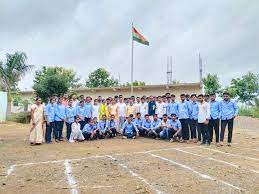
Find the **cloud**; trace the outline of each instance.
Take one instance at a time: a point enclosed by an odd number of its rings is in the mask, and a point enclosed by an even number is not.
[[[249,70],[259,73],[259,46],[258,42],[259,24],[257,20],[258,16],[259,4],[254,0],[248,2],[231,0],[209,1],[200,0],[194,1],[166,0],[150,2],[149,0],[133,1],[128,0],[122,1],[111,0],[85,1],[75,0],[40,1],[27,0],[21,1],[15,0],[11,1],[3,0],[0,3],[0,56],[2,60],[6,53],[18,50],[26,52],[29,58],[29,63],[36,65],[37,69],[42,65],[57,65],[72,68],[85,80],[90,72],[101,66],[107,68],[115,78],[120,76],[122,82],[130,82],[131,46],[131,33],[130,28],[132,20],[137,28],[150,42],[149,47],[134,42],[134,79],[144,81],[150,84],[166,83],[166,59],[169,54],[173,57],[173,78],[185,82],[198,82],[198,52],[202,55],[204,63],[204,73],[217,73],[223,85],[228,83],[232,77],[241,76]],[[23,79],[19,85],[23,88],[32,88],[34,72]]]

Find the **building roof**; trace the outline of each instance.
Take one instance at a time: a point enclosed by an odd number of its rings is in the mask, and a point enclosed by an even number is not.
[[[165,88],[167,89],[181,87],[201,87],[200,83],[199,82],[197,83],[185,83],[169,84],[151,85],[139,86],[135,86],[132,88],[137,89],[141,89],[158,88]],[[74,89],[71,89],[71,91],[76,92],[94,91],[107,90],[111,90],[115,91],[120,90],[130,90],[131,88],[131,86],[118,86],[114,87],[102,87],[92,88],[82,87]],[[34,90],[30,90],[26,91],[21,91],[20,94],[33,94],[34,92]]]

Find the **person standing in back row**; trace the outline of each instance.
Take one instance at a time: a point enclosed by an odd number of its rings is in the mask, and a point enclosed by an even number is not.
[[[231,146],[233,129],[234,120],[238,113],[238,108],[236,102],[230,99],[230,96],[228,92],[224,92],[223,95],[223,99],[220,103],[221,117],[221,126],[220,141],[220,145],[223,146],[224,137],[225,131],[226,126],[228,125],[228,146]]]
[[[204,97],[201,93],[199,96],[198,94],[198,102],[199,100],[198,107],[199,110],[198,115],[198,128],[200,129],[202,136],[202,141],[201,145],[205,144],[210,145],[210,134],[208,130],[208,125],[210,117],[210,106],[206,101],[205,103]]]
[[[191,109],[189,104],[190,104],[187,100],[186,102],[185,94],[181,94],[180,96],[181,100],[179,104],[179,119],[181,123],[182,127],[182,138],[185,142],[189,143],[189,128],[188,121]]]

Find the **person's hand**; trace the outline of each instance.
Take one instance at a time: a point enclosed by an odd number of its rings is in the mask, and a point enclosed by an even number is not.
[[[208,124],[209,122],[209,120],[207,118],[206,121],[205,120],[204,124]]]
[[[37,124],[33,121],[32,124],[34,126]]]
[[[50,122],[48,120],[47,123],[48,127],[50,124]]]

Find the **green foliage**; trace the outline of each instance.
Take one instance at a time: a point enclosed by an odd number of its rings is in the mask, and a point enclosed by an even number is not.
[[[133,86],[145,86],[146,84],[147,83],[143,82],[135,80],[133,83]],[[131,83],[128,82],[122,85],[123,86],[131,86]]]
[[[247,116],[257,118],[259,118],[259,109],[257,107],[253,106],[254,107],[241,106],[240,108],[239,106],[239,111],[238,115],[241,116]]]
[[[85,85],[90,88],[101,87],[110,87],[117,86],[119,85],[118,80],[115,79],[111,77],[110,73],[105,69],[103,68],[99,68],[92,72],[91,72],[87,80]]]
[[[33,66],[27,64],[27,57],[25,53],[21,52],[16,52],[13,54],[6,54],[6,61],[5,63],[0,61],[0,89],[4,90],[4,91],[8,92],[9,98],[9,100],[11,100],[11,96],[10,92],[12,91],[16,91],[18,90],[17,85],[18,83],[21,79],[29,70],[33,68]]]
[[[30,112],[22,112],[20,113],[16,113],[12,114],[7,117],[7,120],[10,121],[21,123],[29,123],[31,119],[31,115]]]
[[[78,86],[78,82],[80,79],[76,77],[76,73],[72,70],[70,69],[66,69],[62,67],[47,67],[43,66],[41,70],[36,72],[33,88],[35,91],[37,96],[41,97],[45,102],[48,97],[50,97],[54,94],[58,95],[62,95],[66,93],[72,88],[76,86]]]
[[[227,89],[231,92],[234,97],[237,97],[237,100],[243,103],[245,103],[251,105],[253,100],[259,95],[259,74],[254,74],[251,72],[249,72],[245,75],[241,77],[243,78],[232,79],[230,86]]]
[[[216,94],[220,92],[221,90],[221,86],[219,82],[219,78],[218,78],[217,74],[210,74],[210,73],[206,76],[208,77],[203,78],[204,90],[205,88],[205,94],[210,94],[214,93]]]

